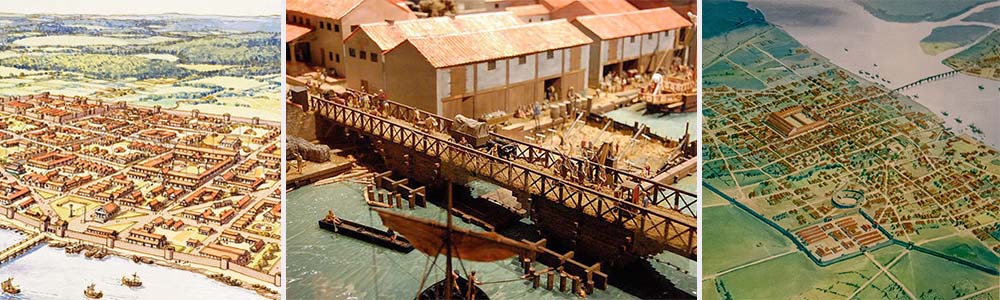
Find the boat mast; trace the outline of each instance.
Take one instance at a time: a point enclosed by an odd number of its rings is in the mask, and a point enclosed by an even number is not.
[[[444,241],[446,248],[446,254],[447,258],[446,265],[446,289],[444,295],[446,300],[451,300],[455,283],[455,279],[453,275],[452,260],[452,250],[451,239],[452,219],[451,212],[453,203],[452,196],[452,182],[448,180],[447,185],[447,227],[445,233]]]

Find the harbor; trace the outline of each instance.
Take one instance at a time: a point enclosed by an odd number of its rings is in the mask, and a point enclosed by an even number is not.
[[[215,280],[209,280],[202,274],[156,264],[136,263],[129,259],[112,255],[99,259],[85,257],[85,253],[69,254],[62,248],[50,247],[44,243],[34,247],[28,252],[14,260],[0,265],[0,276],[4,279],[13,278],[13,282],[21,291],[16,295],[5,295],[3,299],[79,299],[84,297],[83,291],[90,283],[103,293],[103,299],[173,299],[179,297],[195,299],[205,299],[221,297],[228,299],[261,299],[262,297],[253,291],[238,287],[234,287]],[[26,238],[15,230],[3,229],[0,232],[0,246],[12,245]],[[122,278],[133,274],[140,276],[143,282],[141,287],[128,287],[121,282]],[[60,277],[60,282],[53,283],[50,274],[64,274],[67,270],[73,270],[72,275]]]

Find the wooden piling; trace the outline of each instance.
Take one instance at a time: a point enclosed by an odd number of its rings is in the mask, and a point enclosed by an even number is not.
[[[568,275],[560,266],[559,271],[559,290],[562,292],[566,292],[567,284],[567,279]]]
[[[548,290],[552,290],[554,285],[554,272],[550,270],[551,271],[546,272],[547,277],[546,288]]]

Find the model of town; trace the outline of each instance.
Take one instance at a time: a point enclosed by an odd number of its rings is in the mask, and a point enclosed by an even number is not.
[[[958,107],[989,102],[995,119],[997,83],[984,83],[977,77],[994,78],[996,31],[983,41],[940,63],[926,41],[938,38],[937,30],[922,42],[881,44],[867,40],[834,42],[845,29],[858,23],[871,28],[897,23],[909,13],[916,18],[962,19],[985,8],[971,9],[984,1],[915,4],[904,9],[890,1],[806,5],[796,6],[788,3],[715,1],[705,6],[705,18],[716,18],[705,28],[703,133],[704,177],[704,299],[1000,299],[1000,152],[980,139],[991,136],[966,128],[972,118],[983,114],[969,114],[965,124],[946,122],[945,118],[957,118]],[[848,71],[796,39],[801,37],[845,64],[867,62],[865,67]],[[839,16],[799,26],[794,25],[791,12]],[[946,89],[947,112],[930,110],[935,100],[927,96],[933,88]],[[911,37],[910,28],[888,30],[870,29],[873,37],[888,33]],[[886,61],[913,53],[900,73]],[[915,66],[930,65],[936,70],[913,74]],[[962,91],[941,86],[950,84],[965,87]],[[821,36],[814,40],[803,32]],[[996,11],[996,2],[985,7]]]
[[[0,252],[0,260],[11,260],[42,242],[65,251],[98,258],[116,254],[142,263],[174,264],[178,267],[195,269],[233,285],[257,289],[267,295],[274,295],[281,276],[277,268],[281,256],[280,229],[281,225],[279,127],[256,120],[240,120],[229,117],[128,106],[121,102],[106,102],[80,97],[43,94],[0,98],[3,108],[0,114],[0,159],[4,164],[4,178],[0,181],[2,212],[1,224],[26,232],[30,237]]]
[[[389,0],[290,0],[286,7],[288,160],[288,297],[296,299],[350,298],[487,299],[655,298],[694,299],[697,250],[697,146],[694,135],[697,126],[695,1],[570,0],[566,1],[454,0],[417,2]]]

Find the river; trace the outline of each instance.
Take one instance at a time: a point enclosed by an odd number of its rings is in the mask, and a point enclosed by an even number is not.
[[[425,255],[417,250],[404,254],[331,233],[318,228],[317,221],[325,216],[328,209],[336,209],[337,217],[381,227],[381,221],[377,214],[369,211],[364,203],[362,186],[351,183],[339,183],[321,186],[306,186],[288,193],[287,210],[288,299],[412,299],[420,288],[420,281],[430,262]],[[575,299],[571,294],[532,288],[528,283],[518,280],[508,282],[487,284],[480,287],[493,299]],[[455,263],[456,268],[477,271],[477,278],[484,282],[513,280],[522,274],[519,266],[512,259],[488,263],[464,261]],[[401,211],[419,217],[445,221],[444,209],[431,205],[428,208]],[[614,286],[605,291],[598,290],[590,299],[637,299]],[[433,283],[443,278],[443,256],[427,279],[425,286]],[[690,277],[677,284],[683,289],[694,293],[696,281]],[[654,266],[665,273],[672,274],[669,266],[655,261]],[[458,226],[480,230],[474,226],[455,219]],[[657,256],[660,260],[675,262],[665,256]],[[683,261],[677,263],[689,268]]]
[[[986,8],[1000,6],[1000,2],[981,5],[950,19],[940,22],[897,23],[881,20],[865,11],[861,5],[847,1],[808,1],[794,2],[770,0],[751,0],[750,7],[762,11],[767,21],[780,27],[801,43],[827,58],[833,63],[859,75],[862,70],[879,76],[892,82],[888,87],[895,88],[922,78],[953,70],[940,62],[972,45],[949,50],[932,56],[924,53],[920,46],[920,40],[929,35],[934,28],[952,25],[980,25],[998,28],[996,24],[960,21],[965,17]],[[1000,103],[1000,82],[961,74],[952,77],[924,84],[905,90],[903,94],[915,96],[914,100],[936,113],[945,120],[945,126],[958,133],[967,133],[996,148],[1000,143]],[[972,123],[985,133],[981,135],[972,133],[969,127]]]
[[[43,243],[24,255],[11,262],[0,265],[0,278],[14,277],[14,284],[21,288],[22,293],[16,296],[0,295],[0,299],[83,299],[83,289],[91,283],[96,284],[96,289],[104,291],[104,299],[222,299],[247,300],[264,298],[249,290],[229,286],[196,273],[156,265],[138,264],[126,259],[114,256],[109,256],[100,261],[86,258],[81,254],[71,255],[67,254],[61,249],[49,247]],[[13,230],[0,230],[0,246],[9,246],[24,238]],[[121,276],[137,273],[143,281],[143,287],[129,288],[120,283]]]

